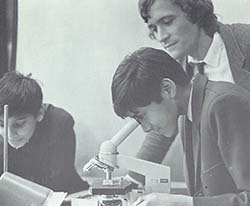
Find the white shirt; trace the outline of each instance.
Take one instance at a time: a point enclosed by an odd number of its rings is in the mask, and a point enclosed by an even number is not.
[[[232,74],[230,67],[226,50],[224,43],[219,33],[217,31],[214,35],[213,40],[204,59],[199,61],[190,56],[188,56],[188,62],[198,63],[201,62],[205,62],[204,69],[204,73],[208,78],[209,80],[216,81],[224,81],[228,82],[235,83]],[[194,69],[194,74],[196,74],[198,69]]]
[[[228,82],[235,83],[233,78],[228,59],[225,46],[223,41],[219,33],[217,31],[214,35],[213,40],[204,59],[199,61],[190,56],[188,56],[188,62],[197,63],[201,62],[205,62],[204,69],[204,73],[208,78],[209,80],[216,81],[224,81]],[[187,116],[190,121],[192,121],[192,111],[191,107],[192,93],[192,89],[191,89],[189,101],[188,106]],[[198,69],[194,67],[194,74],[198,73]]]
[[[193,86],[193,84],[190,91],[189,101],[188,104],[187,117],[192,123],[192,104],[191,106],[192,100]]]

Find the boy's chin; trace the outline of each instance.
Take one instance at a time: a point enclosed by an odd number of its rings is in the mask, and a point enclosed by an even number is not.
[[[22,142],[24,143],[16,144],[9,143],[11,146],[12,147],[16,149],[18,149],[24,146],[27,142]]]

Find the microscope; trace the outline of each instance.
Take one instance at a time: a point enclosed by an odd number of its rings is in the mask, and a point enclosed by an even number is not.
[[[170,168],[167,166],[131,157],[124,155],[119,154],[118,150],[118,146],[138,127],[139,123],[133,119],[132,119],[123,127],[109,140],[103,142],[100,147],[99,154],[93,158],[85,165],[83,169],[85,172],[89,171],[94,168],[97,168],[105,172],[105,178],[94,182],[90,186],[90,191],[92,195],[99,195],[102,197],[97,201],[97,206],[122,206],[123,197],[131,197],[131,195],[134,191],[133,186],[134,184],[125,178],[122,177],[118,178],[113,178],[112,175],[115,169],[124,168],[135,172],[141,174],[145,176],[145,184],[143,188],[136,189],[137,194],[145,194],[153,192],[170,193]]]

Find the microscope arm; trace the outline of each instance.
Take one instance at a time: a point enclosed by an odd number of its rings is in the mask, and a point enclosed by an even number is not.
[[[132,119],[128,122],[128,123],[119,130],[110,140],[113,144],[116,148],[117,147],[132,133],[139,125],[139,124],[136,120]]]
[[[94,168],[98,168],[104,170],[113,170],[114,168],[118,168],[117,162],[116,158],[118,154],[117,148],[130,134],[131,133],[138,127],[139,123],[133,119],[132,119],[123,127],[109,140],[104,141],[101,145],[100,148],[99,154],[94,157],[95,158],[90,159],[88,163],[83,167],[83,170],[87,172]]]
[[[98,157],[100,161],[114,168],[118,168],[119,166],[117,163],[117,157],[118,153],[117,149],[120,144],[138,127],[139,123],[133,119],[132,119],[109,140],[105,141],[101,144]]]

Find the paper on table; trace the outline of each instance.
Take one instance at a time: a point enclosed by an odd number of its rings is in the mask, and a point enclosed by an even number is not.
[[[45,205],[48,206],[60,206],[64,200],[67,194],[68,193],[60,192],[53,192],[49,199],[47,204]]]
[[[75,198],[77,199],[72,199],[71,201],[71,205],[74,206],[96,206],[97,204],[98,199],[97,198],[85,199]]]
[[[71,201],[73,199],[79,198],[83,199],[84,198],[88,198],[92,196],[90,191],[89,190],[86,190],[82,191],[70,194],[64,199],[67,201]]]

